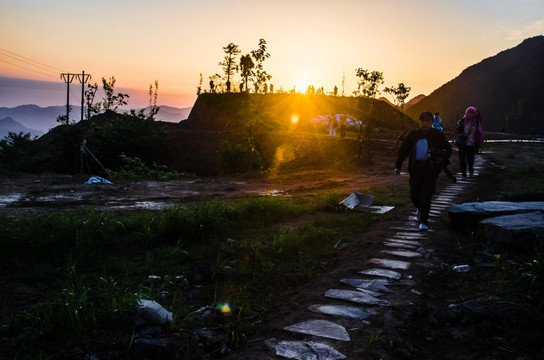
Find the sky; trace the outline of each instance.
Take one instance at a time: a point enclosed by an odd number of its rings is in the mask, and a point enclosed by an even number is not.
[[[149,104],[148,86],[159,80],[157,104],[179,107],[191,107],[194,103],[201,73],[203,78],[203,90],[208,89],[209,76],[224,73],[218,64],[226,56],[222,48],[231,43],[237,44],[243,55],[257,49],[260,38],[265,40],[270,57],[263,63],[275,90],[305,90],[309,84],[329,92],[336,86],[348,96],[357,88],[356,68],[383,72],[385,82],[380,89],[403,83],[411,88],[409,99],[420,94],[427,95],[460,74],[464,69],[502,51],[516,46],[527,38],[544,34],[544,0],[337,0],[333,1],[315,0],[107,0],[0,0],[0,91],[0,95],[9,93],[13,96],[0,96],[0,107],[31,103],[55,105],[66,104],[66,90],[55,92],[54,99],[45,89],[17,90],[4,78],[20,78],[57,83],[58,88],[67,89],[60,73],[85,73],[91,75],[91,82],[101,84],[101,79],[115,76],[115,88],[130,93],[129,105],[135,108]],[[77,106],[81,85],[75,80],[71,85],[71,97]]]

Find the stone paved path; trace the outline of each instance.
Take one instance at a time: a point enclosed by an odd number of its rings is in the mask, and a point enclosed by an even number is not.
[[[294,312],[299,311],[307,314],[307,319],[284,327],[281,339],[269,338],[264,341],[273,358],[306,359],[324,360],[347,359],[337,348],[343,348],[352,341],[354,336],[360,336],[358,329],[360,325],[384,314],[392,306],[397,307],[410,306],[408,299],[395,293],[410,291],[417,294],[416,286],[418,279],[413,277],[410,272],[412,265],[425,266],[430,249],[425,246],[437,234],[432,226],[435,219],[447,217],[447,210],[469,187],[474,186],[476,178],[461,179],[460,174],[456,174],[457,183],[448,185],[433,197],[430,219],[431,225],[429,231],[419,231],[415,211],[405,219],[403,225],[390,228],[391,234],[385,238],[380,256],[370,259],[367,267],[355,271],[350,278],[338,278],[338,288],[324,289],[321,304],[316,304],[307,309],[292,308]],[[314,318],[312,314],[327,314],[328,320]],[[480,157],[475,166],[476,174],[482,169]],[[302,334],[304,340],[299,340]]]

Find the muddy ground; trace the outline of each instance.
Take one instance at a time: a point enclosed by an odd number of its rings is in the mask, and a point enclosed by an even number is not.
[[[431,225],[435,233],[431,244],[425,244],[434,251],[429,256],[429,267],[413,269],[412,276],[419,281],[416,293],[409,289],[394,294],[412,306],[393,307],[384,316],[350,329],[353,341],[337,349],[351,359],[536,359],[543,357],[544,348],[514,346],[507,329],[513,326],[510,319],[489,310],[488,304],[498,299],[510,301],[498,285],[499,274],[485,253],[493,249],[479,248],[483,255],[466,251],[467,237],[466,229],[454,229],[446,217]],[[408,192],[408,174],[392,175],[395,151],[377,154],[371,165],[345,168],[341,166],[300,171],[281,171],[276,173],[188,179],[164,182],[142,181],[121,181],[110,184],[85,184],[90,175],[65,176],[52,174],[0,176],[0,215],[13,216],[56,209],[73,209],[91,206],[100,209],[158,209],[166,205],[202,198],[227,198],[267,194],[298,197],[311,197],[322,191],[337,192],[347,195],[354,191],[375,187]],[[317,303],[327,289],[337,288],[338,279],[351,276],[355,272],[366,267],[367,260],[377,256],[382,249],[383,238],[393,227],[402,225],[414,210],[411,205],[392,210],[367,233],[352,241],[335,257],[330,271],[288,294],[283,294],[263,319],[261,332],[250,339],[245,349],[229,355],[234,359],[274,359],[264,344],[264,340],[274,337],[282,338],[282,327],[303,320],[302,315],[309,306]],[[501,174],[501,167],[520,159],[510,159],[507,151],[484,151],[480,160],[485,160],[487,170],[480,172],[476,185],[458,201],[472,201],[493,196],[493,185]],[[473,270],[464,274],[451,273],[450,264],[470,263]],[[530,321],[531,311],[516,305],[511,312],[519,312],[520,321]],[[535,157],[535,147],[519,145],[518,153],[524,152],[527,158]],[[437,185],[439,191],[451,182],[446,176],[441,175]],[[473,310],[453,311],[451,306],[458,308],[472,300]],[[450,166],[454,173],[459,171],[455,152]]]

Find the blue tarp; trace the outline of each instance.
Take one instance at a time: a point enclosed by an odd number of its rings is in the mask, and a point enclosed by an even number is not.
[[[111,184],[113,183],[104,178],[96,176],[92,176],[94,177],[90,177],[86,184]]]

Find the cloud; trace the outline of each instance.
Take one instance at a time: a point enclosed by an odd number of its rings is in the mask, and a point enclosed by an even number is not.
[[[544,18],[533,22],[526,25],[520,29],[512,30],[506,40],[514,41],[512,40],[521,40],[538,35],[544,34]]]

